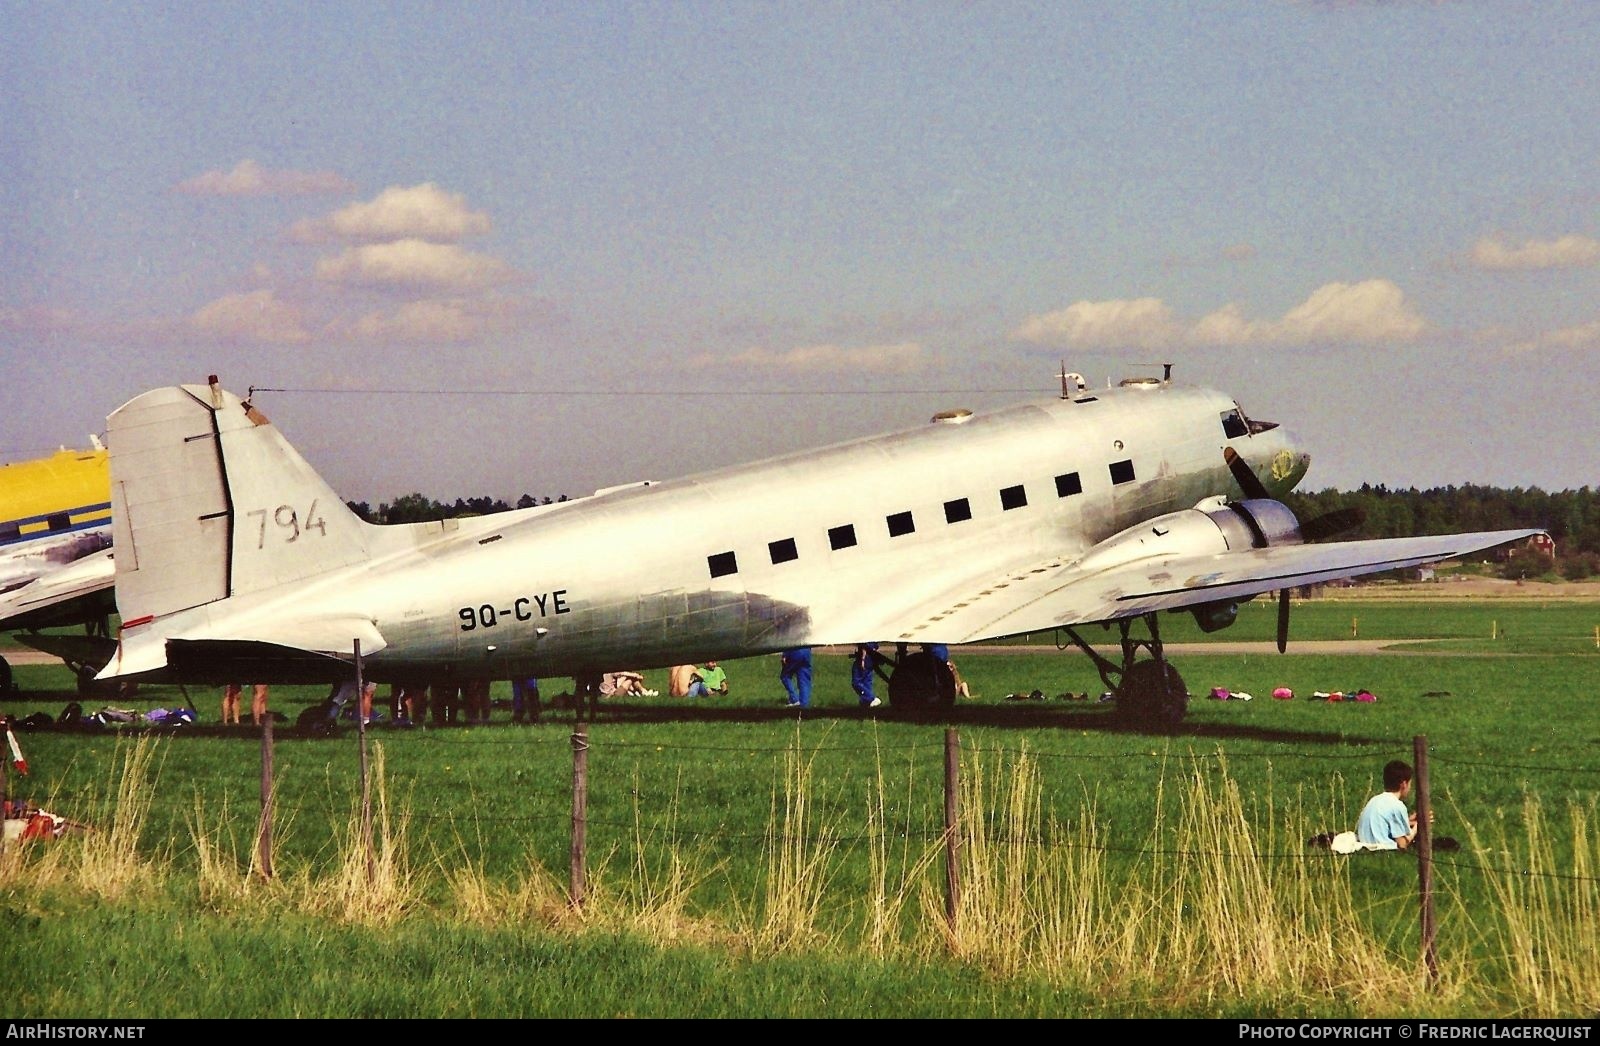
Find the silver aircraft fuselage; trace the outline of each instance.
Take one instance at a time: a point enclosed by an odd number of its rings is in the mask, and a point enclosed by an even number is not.
[[[230,464],[230,598],[162,615],[164,638],[221,640],[274,634],[275,623],[299,615],[370,621],[381,641],[369,640],[364,658],[371,678],[560,676],[624,666],[643,668],[761,654],[797,646],[882,641],[961,642],[966,636],[942,633],[936,620],[883,633],[886,604],[935,607],[958,599],[975,578],[1001,576],[1022,560],[1079,558],[1108,536],[1148,519],[1238,491],[1221,451],[1232,447],[1277,496],[1299,482],[1309,462],[1283,428],[1248,422],[1226,394],[1159,383],[1140,383],[950,420],[667,482],[639,485],[561,504],[445,523],[370,528],[366,560],[289,582],[242,592],[237,577],[260,576],[250,558],[286,554],[291,542],[315,543],[319,536],[296,521],[292,538],[283,528],[293,496],[257,498]],[[227,649],[213,646],[206,656],[227,658]]]

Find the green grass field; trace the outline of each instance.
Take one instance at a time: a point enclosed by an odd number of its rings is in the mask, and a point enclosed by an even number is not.
[[[975,694],[952,715],[963,753],[963,904],[953,928],[944,920],[942,725],[870,717],[856,708],[843,655],[818,656],[816,707],[801,719],[779,707],[775,657],[730,664],[731,696],[692,704],[663,697],[607,706],[589,730],[589,895],[581,914],[567,907],[574,713],[548,710],[541,725],[513,726],[502,708],[489,726],[369,730],[385,803],[370,875],[359,833],[356,732],[307,739],[281,727],[275,754],[275,880],[252,876],[261,746],[252,730],[214,727],[218,694],[147,686],[131,708],[192,703],[203,724],[141,745],[149,730],[18,733],[33,772],[10,790],[93,826],[90,834],[9,850],[0,881],[10,927],[2,949],[18,1016],[880,1016],[1591,1015],[1600,1009],[1600,839],[1592,824],[1600,781],[1600,661],[1582,648],[1600,607],[1305,604],[1295,615],[1297,637],[1354,616],[1390,638],[1444,640],[1462,649],[1396,655],[1186,654],[1178,663],[1195,698],[1180,732],[1152,737],[1124,727],[1108,704],[1054,697],[1104,689],[1085,659],[1071,652],[954,653]],[[1415,858],[1394,853],[1341,858],[1305,848],[1308,836],[1350,826],[1389,758],[1409,759],[1414,735],[1427,735],[1436,832],[1461,839],[1462,850],[1437,855],[1440,979],[1420,974]],[[76,694],[63,668],[19,666],[25,699],[6,703],[7,713],[55,712]],[[1224,639],[1269,639],[1271,612],[1250,607]],[[322,689],[281,687],[272,706],[290,719]],[[1380,697],[1372,704],[1307,700],[1311,691],[1365,687]],[[1214,685],[1255,694],[1250,702],[1202,698]],[[1520,636],[1560,651],[1514,648]],[[1003,700],[1039,688],[1045,701]],[[547,700],[571,681],[545,680]]]

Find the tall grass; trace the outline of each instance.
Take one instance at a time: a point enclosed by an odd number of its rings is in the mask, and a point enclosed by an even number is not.
[[[796,742],[786,754],[781,791],[775,788],[766,841],[766,879],[760,922],[752,934],[752,945],[762,954],[801,949],[818,943],[818,913],[827,901],[827,889],[832,867],[831,854],[839,832],[834,824],[820,822],[815,812],[812,764]]]
[[[1475,829],[1469,829],[1474,852],[1506,854],[1517,868],[1493,867],[1484,869],[1499,904],[1496,919],[1484,921],[1482,928],[1495,944],[1495,953],[1509,984],[1517,1012],[1530,1017],[1578,1011],[1592,1014],[1600,1012],[1600,877],[1600,831],[1596,830],[1594,799],[1569,802],[1571,857],[1561,857],[1538,798],[1531,793],[1523,799],[1521,820],[1522,838],[1513,838],[1503,826],[1486,847]]]
[[[1372,1008],[1419,1001],[1422,986],[1409,961],[1378,939],[1357,910],[1347,880],[1348,864],[1333,856],[1309,856],[1274,830],[1271,806],[1258,818],[1221,761],[1212,766],[1197,760],[1185,777],[1170,830],[1159,822],[1148,840],[1124,839],[1098,820],[1091,800],[1071,827],[1043,817],[1038,768],[1024,752],[1010,760],[966,761],[962,779],[962,887],[954,925],[946,925],[937,889],[924,891],[924,932],[944,931],[951,953],[1000,977],[1032,973],[1079,984],[1100,984],[1180,1003],[1266,995],[1279,998],[1356,1000]],[[1153,856],[1148,862],[1111,864],[1111,851],[1136,847]]]
[[[357,923],[383,925],[392,923],[421,901],[423,885],[414,870],[409,837],[410,804],[398,810],[391,810],[384,745],[374,744],[371,768],[372,792],[372,815],[369,833],[366,814],[357,804],[343,825],[336,827],[335,862],[326,880],[304,875],[295,884],[301,908]]]
[[[92,823],[97,819],[75,810],[70,822],[87,826],[74,829],[66,845],[46,844],[39,840],[7,845],[5,859],[0,862],[0,884],[64,887],[113,902],[161,887],[170,867],[170,852],[162,848],[149,855],[140,848],[148,816],[155,801],[161,741],[148,735],[124,743],[120,738],[101,791],[91,791],[78,806],[85,810],[105,809],[109,813],[100,825]]]
[[[810,752],[797,741],[788,748],[772,796],[760,878],[748,914],[702,910],[700,889],[726,869],[708,864],[673,827],[647,829],[637,808],[630,848],[615,876],[603,861],[583,916],[575,915],[557,878],[532,859],[506,879],[461,850],[416,859],[408,802],[392,802],[382,744],[373,758],[374,814],[369,838],[360,809],[352,810],[334,842],[331,860],[306,862],[269,885],[258,882],[229,832],[226,806],[193,814],[195,888],[206,906],[227,910],[248,899],[259,914],[304,912],[342,924],[381,931],[409,919],[486,931],[625,934],[664,950],[683,943],[757,957],[854,956],[910,966],[954,963],[999,981],[1041,981],[1084,994],[1146,999],[1169,1011],[1212,1012],[1247,999],[1364,1016],[1477,1008],[1535,1016],[1593,1012],[1600,1007],[1600,841],[1593,800],[1570,806],[1570,855],[1531,794],[1523,803],[1519,837],[1506,827],[1487,846],[1473,833],[1473,849],[1515,853],[1515,871],[1492,871],[1495,910],[1469,913],[1479,938],[1494,942],[1494,977],[1474,981],[1458,942],[1443,941],[1444,978],[1429,985],[1414,956],[1398,951],[1382,922],[1361,907],[1351,881],[1360,860],[1303,849],[1306,797],[1280,811],[1269,789],[1248,795],[1223,759],[1195,759],[1162,775],[1154,826],[1133,837],[1103,818],[1100,795],[1088,794],[1063,817],[1049,811],[1038,762],[1025,747],[1018,753],[968,751],[961,774],[961,895],[953,920],[945,916],[942,843],[889,820],[901,787],[878,766],[863,819],[865,889],[853,889],[843,813],[826,815]],[[115,904],[159,905],[184,892],[176,855],[145,840],[160,742],[144,739],[120,747],[107,824],[79,837],[11,849],[0,869],[0,890],[72,889]],[[856,913],[824,924],[823,907]]]

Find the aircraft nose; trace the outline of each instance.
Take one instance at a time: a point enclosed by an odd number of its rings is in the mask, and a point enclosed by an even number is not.
[[[1266,463],[1266,484],[1276,497],[1280,497],[1296,486],[1306,475],[1311,461],[1310,454],[1303,449],[1303,445],[1295,432],[1281,427],[1273,432],[1277,446],[1273,448]]]

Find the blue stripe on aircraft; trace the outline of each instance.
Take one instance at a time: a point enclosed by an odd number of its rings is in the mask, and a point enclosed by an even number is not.
[[[109,512],[112,504],[108,503],[76,507],[71,509],[0,522],[0,547],[4,547],[110,525],[110,517],[79,521],[62,528],[38,530],[27,533],[19,533],[21,527],[42,522],[48,523],[51,518],[66,515],[69,519],[75,515],[98,512]]]

